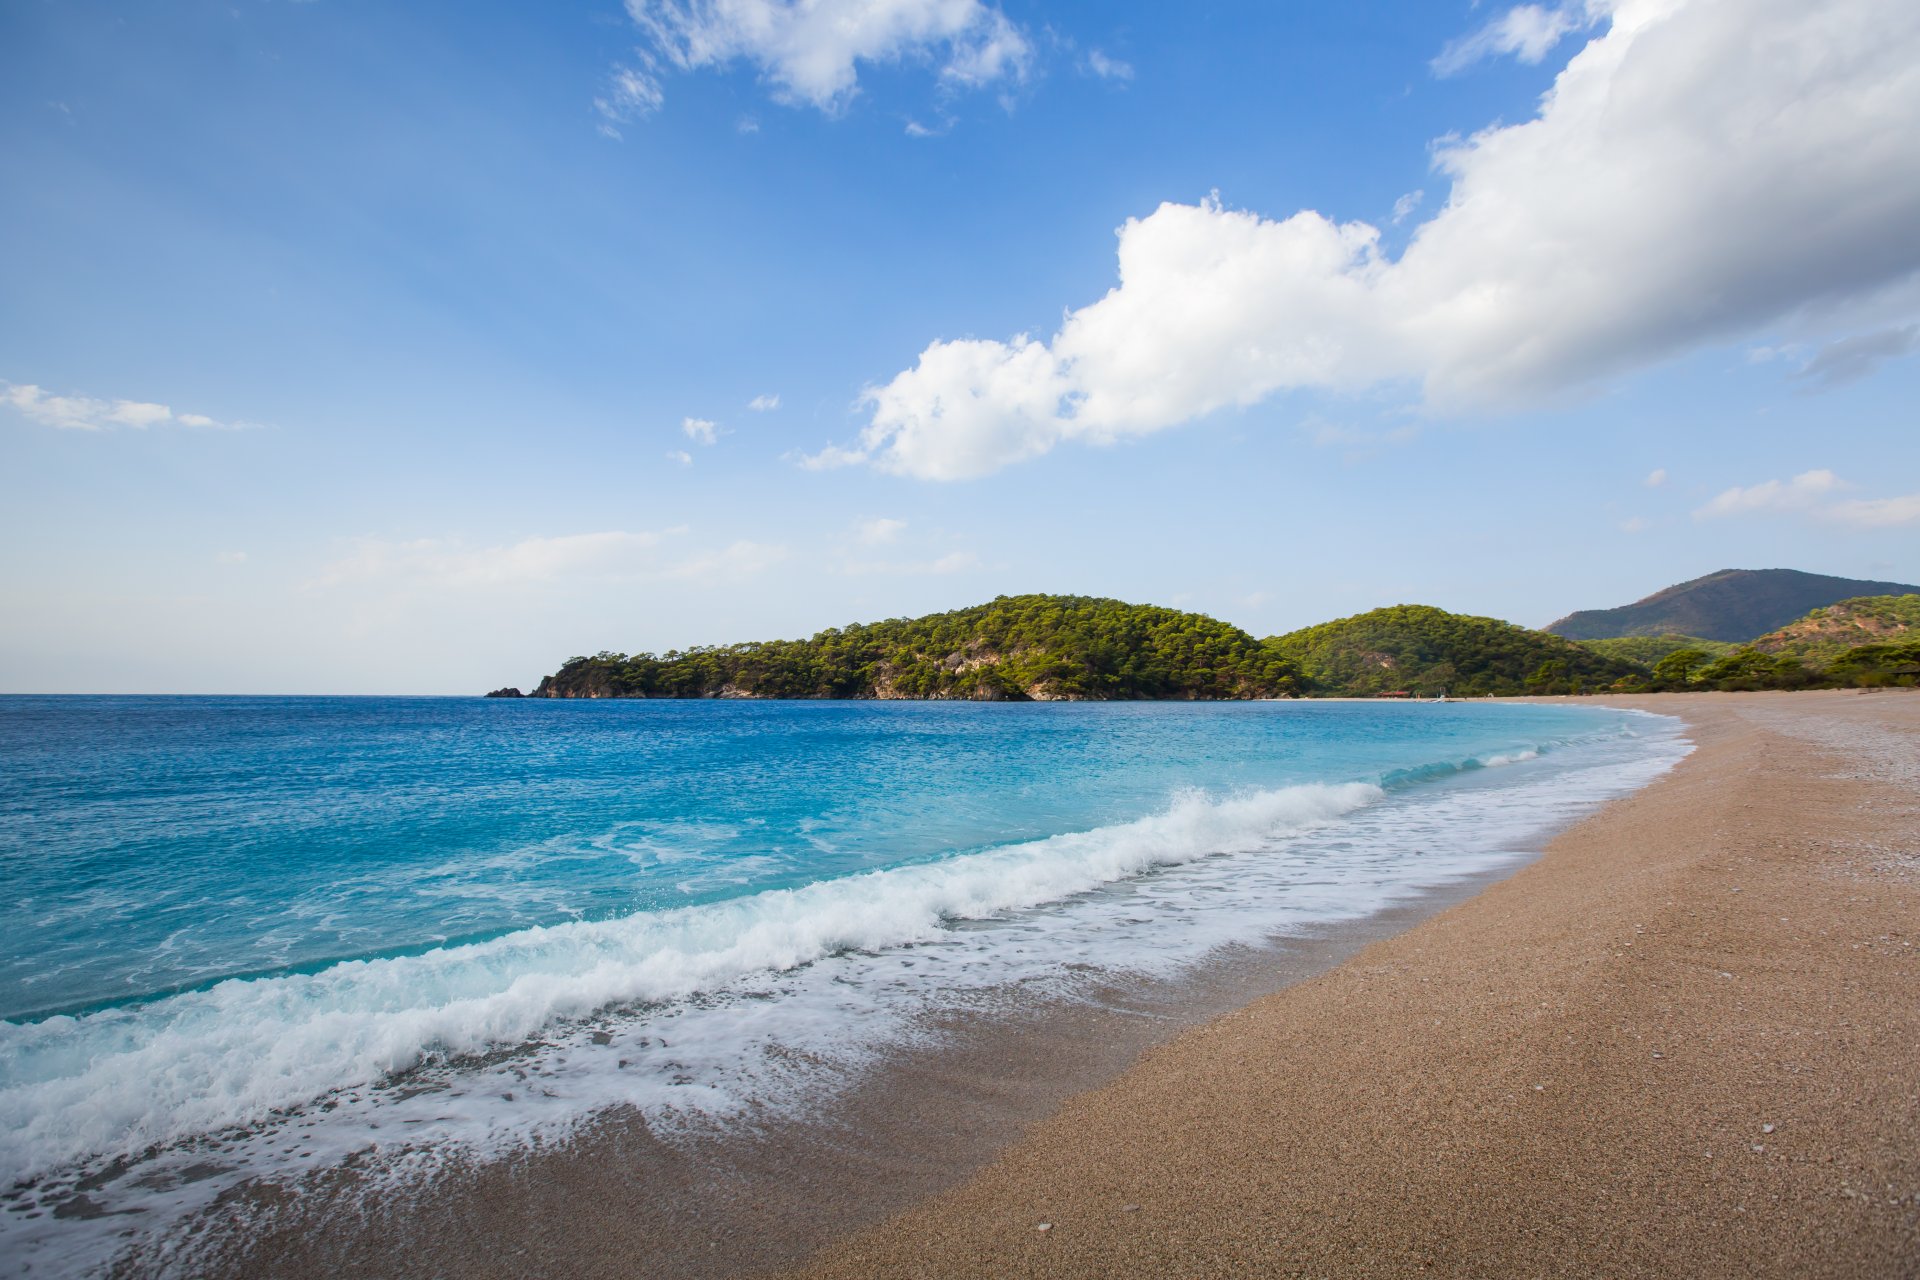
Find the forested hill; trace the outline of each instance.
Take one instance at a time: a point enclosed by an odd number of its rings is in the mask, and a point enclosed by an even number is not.
[[[1549,625],[1547,630],[1574,640],[1673,634],[1745,644],[1810,612],[1850,598],[1920,592],[1920,587],[1895,583],[1856,580],[1783,569],[1762,570],[1725,570],[1666,588],[1635,603],[1615,608],[1579,611]]]
[[[1423,695],[1469,696],[1592,692],[1643,672],[1637,664],[1597,653],[1554,635],[1491,618],[1454,614],[1426,606],[1400,605],[1311,627],[1268,641],[1279,653],[1297,662],[1309,687],[1316,692],[1364,696],[1400,690]]]
[[[1832,663],[1848,650],[1863,645],[1908,643],[1920,637],[1920,594],[1853,598],[1813,611],[1806,616],[1755,640],[1753,647],[1765,653],[1788,656],[1823,666]]]
[[[1292,695],[1302,691],[1295,665],[1275,650],[1236,628],[1203,615],[1107,599],[1025,594],[946,613],[827,630],[807,640],[758,642],[653,655],[607,653],[572,659],[542,681],[533,696],[553,698],[655,697],[902,698],[1005,700],[1235,699]]]

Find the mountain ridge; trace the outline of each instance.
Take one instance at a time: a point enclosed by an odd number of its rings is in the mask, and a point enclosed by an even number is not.
[[[1579,610],[1550,624],[1543,630],[1576,641],[1671,634],[1744,644],[1796,621],[1815,609],[1827,607],[1852,598],[1920,593],[1920,586],[1836,577],[1788,569],[1741,570],[1727,569],[1661,589],[1634,603],[1607,609]]]

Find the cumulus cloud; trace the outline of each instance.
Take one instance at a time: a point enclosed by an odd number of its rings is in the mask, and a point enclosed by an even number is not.
[[[723,431],[716,422],[694,417],[685,417],[681,425],[682,432],[688,439],[705,446],[713,446]]]
[[[1586,4],[1549,8],[1535,4],[1514,7],[1471,34],[1449,43],[1431,64],[1434,74],[1444,77],[1455,75],[1480,61],[1497,56],[1511,55],[1526,64],[1538,64],[1564,37],[1590,27],[1606,6],[1601,0],[1591,0]]]
[[[776,410],[780,407],[781,399],[778,394],[763,394],[755,397],[747,404],[748,410],[756,412],[764,412]]]
[[[872,414],[858,441],[813,455],[813,467],[864,461],[893,472],[942,480],[981,475],[1071,441],[1106,444],[1299,387],[1348,392],[1405,385],[1434,412],[1499,409],[1549,400],[1784,320],[1817,322],[1920,276],[1920,155],[1907,126],[1920,115],[1920,7],[1903,0],[1618,0],[1601,31],[1565,66],[1533,118],[1438,146],[1434,162],[1451,190],[1396,260],[1382,252],[1378,228],[1305,211],[1277,220],[1207,202],[1164,205],[1118,230],[1118,286],[1068,315],[1053,338],[935,340],[910,368],[867,393]]]
[[[692,454],[683,449],[669,450],[664,456],[669,460],[676,462],[684,466],[691,466],[694,461]]]
[[[372,583],[459,589],[534,585],[572,580],[604,580],[736,578],[752,576],[786,557],[785,548],[746,541],[674,557],[663,553],[669,541],[687,533],[685,527],[658,531],[608,531],[549,537],[533,537],[502,546],[472,547],[456,539],[389,540],[369,537],[355,540],[346,553],[325,566],[310,586],[325,588]]]
[[[64,396],[52,394],[35,385],[0,382],[0,401],[31,420],[61,429],[95,431],[179,426],[194,429],[227,430],[253,429],[257,424],[242,422],[224,422],[196,413],[176,413],[167,405],[123,399],[102,399],[85,396]]]
[[[1838,495],[1855,488],[1827,469],[1805,472],[1786,481],[1772,480],[1751,486],[1729,488],[1695,511],[1696,519],[1762,514],[1799,514],[1823,521],[1865,529],[1879,529],[1920,523],[1920,493],[1880,498],[1842,498]]]
[[[859,65],[921,60],[935,65],[942,85],[971,89],[997,82],[1024,80],[1031,67],[1035,49],[1025,33],[999,10],[977,0],[628,0],[627,10],[646,38],[632,65],[619,68],[608,91],[595,105],[610,122],[633,118],[656,111],[664,99],[663,76],[672,71],[687,72],[745,62],[755,67],[780,101],[833,113],[842,110],[858,91]]]

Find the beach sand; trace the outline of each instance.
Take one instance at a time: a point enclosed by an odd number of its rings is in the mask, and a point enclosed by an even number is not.
[[[1610,698],[1687,718],[1700,749],[1667,777],[1560,836],[1538,861],[1465,902],[1312,978],[1156,1047],[1110,1085],[1075,1096],[966,1183],[824,1250],[798,1276],[1909,1276],[1920,1274],[1920,694],[1894,691]]]
[[[1182,984],[1117,988],[1102,1002],[986,1010],[832,1104],[817,1121],[663,1141],[639,1119],[614,1120],[573,1144],[438,1178],[417,1193],[369,1203],[344,1172],[291,1198],[260,1191],[243,1238],[207,1257],[195,1274],[307,1276],[797,1276],[1898,1276],[1920,1274],[1920,697],[1897,691],[1609,698],[1686,718],[1699,749],[1667,776],[1563,834],[1519,873],[1462,886],[1329,935],[1236,954]]]

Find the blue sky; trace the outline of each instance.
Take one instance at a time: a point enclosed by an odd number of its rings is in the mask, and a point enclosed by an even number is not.
[[[1263,635],[1403,600],[1539,623],[1727,566],[1920,580],[1920,147],[1920,12],[1896,0],[1615,0],[1568,6],[983,3],[979,0],[730,0],[540,5],[23,0],[0,13],[0,236],[7,276],[0,302],[0,690],[460,693],[533,680],[571,654],[784,636],[1040,589],[1198,608]]]

